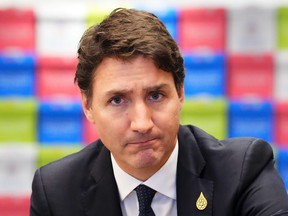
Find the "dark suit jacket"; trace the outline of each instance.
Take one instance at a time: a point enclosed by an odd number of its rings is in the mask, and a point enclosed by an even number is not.
[[[191,126],[181,126],[178,134],[179,148],[177,175],[177,207],[179,216],[256,216],[288,215],[288,197],[282,181],[274,167],[273,156],[271,146],[261,139],[248,138],[228,139],[219,141],[198,128]],[[118,191],[111,164],[110,153],[99,140],[77,153],[43,167],[37,170],[33,181],[31,201],[31,211],[30,216],[100,216],[122,216]],[[196,202],[201,192],[203,193],[208,202],[207,207],[201,211],[196,208]]]

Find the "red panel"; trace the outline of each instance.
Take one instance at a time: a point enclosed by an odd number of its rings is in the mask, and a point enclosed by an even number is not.
[[[3,216],[25,216],[29,215],[30,203],[30,197],[0,197],[0,215]]]
[[[35,50],[35,16],[32,10],[8,9],[0,10],[0,50],[4,50],[17,49],[25,51],[34,52]]]
[[[272,55],[259,55],[255,56],[251,55],[233,55],[228,58],[228,62],[227,75],[228,76],[227,85],[228,95],[230,99],[236,99],[254,97],[262,99],[272,99],[273,95],[273,80],[274,66],[273,59]]]
[[[278,146],[288,147],[288,102],[277,102],[275,106],[275,144],[276,142]]]
[[[188,51],[200,49],[211,49],[217,51],[224,51],[225,47],[225,31],[226,16],[225,9],[195,9],[190,8],[186,9],[181,9],[179,12],[179,44],[180,48],[184,51]]]
[[[39,59],[39,63],[38,72],[36,77],[37,81],[37,94],[39,98],[79,98],[80,96],[78,86],[74,82],[74,78],[76,70],[77,63],[77,59],[72,58],[48,57],[43,57]]]

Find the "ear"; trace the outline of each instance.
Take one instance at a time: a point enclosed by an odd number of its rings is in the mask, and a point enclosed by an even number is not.
[[[84,113],[88,121],[94,124],[95,122],[93,117],[91,104],[89,102],[86,95],[83,93],[81,93],[81,97],[82,107]]]
[[[181,86],[178,93],[179,99],[182,106],[184,102],[185,91],[184,93],[184,85],[181,85]]]

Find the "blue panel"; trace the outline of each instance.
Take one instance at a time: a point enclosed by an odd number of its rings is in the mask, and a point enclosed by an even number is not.
[[[273,107],[271,102],[267,101],[260,101],[256,102],[246,101],[230,101],[228,111],[229,109],[228,123],[229,137],[254,137],[261,138],[271,143],[273,139]]]
[[[178,14],[176,10],[177,9],[169,8],[171,9],[155,10],[154,13],[164,24],[173,38],[173,39],[177,41],[177,28],[178,18]]]
[[[16,55],[0,54],[0,97],[31,97],[35,95],[35,56],[30,54],[24,55]]]
[[[70,102],[64,103],[47,101],[43,102],[42,100],[39,105],[38,128],[38,139],[40,143],[73,143],[81,143],[83,140],[82,135],[82,131],[83,125],[82,127],[83,116],[80,102]]]
[[[186,75],[184,83],[185,89],[185,93],[186,97],[206,95],[214,97],[220,97],[225,96],[225,88],[226,84],[225,75],[225,58],[223,54],[212,54],[214,53],[207,54],[203,54],[199,53],[197,54],[192,53],[184,55],[184,62],[186,71]]]

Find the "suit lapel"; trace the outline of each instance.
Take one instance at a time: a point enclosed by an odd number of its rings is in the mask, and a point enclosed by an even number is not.
[[[114,177],[110,155],[110,153],[103,145],[103,147],[98,156],[96,161],[95,161],[91,171],[91,178],[88,183],[84,193],[83,194],[83,202],[84,210],[87,216],[103,215],[112,216],[121,216],[122,214],[120,204],[120,199],[116,182]]]
[[[201,153],[196,140],[191,131],[187,128],[181,126],[178,135],[179,151],[177,169],[177,206],[178,216],[183,216],[196,215],[198,216],[207,215],[205,216],[212,215],[213,197],[213,181],[208,180],[201,178],[201,174],[205,166],[205,161]],[[202,193],[207,202],[207,206],[204,205],[203,210],[199,210],[196,203],[201,193]],[[203,202],[203,196],[202,199]]]

